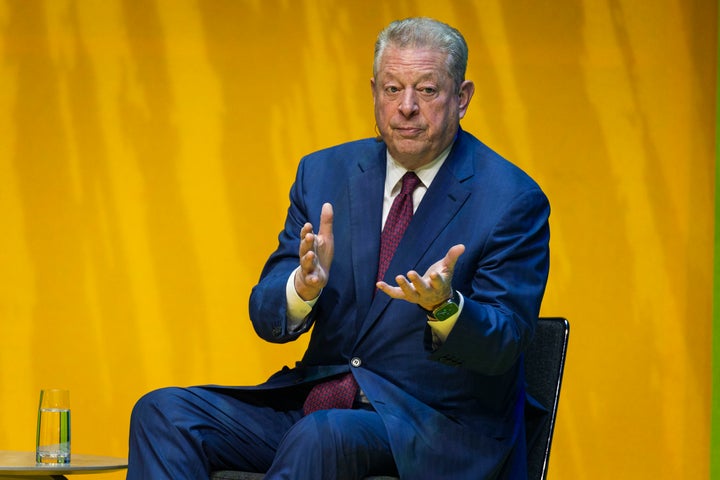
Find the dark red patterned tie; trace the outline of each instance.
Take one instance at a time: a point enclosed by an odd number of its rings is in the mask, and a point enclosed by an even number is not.
[[[381,235],[381,242],[378,277],[378,281],[382,279],[396,249],[413,215],[413,207],[412,194],[415,188],[421,183],[415,172],[407,172],[402,178],[402,185],[401,190],[394,200]],[[315,411],[335,408],[344,409],[351,409],[359,388],[352,374],[348,373],[344,375],[316,385],[311,390],[303,406],[304,415],[307,415]]]
[[[416,187],[421,183],[420,180],[414,172],[408,171],[402,178],[402,185],[401,190],[394,200],[385,223],[381,236],[381,242],[378,273],[377,278],[378,281],[382,280],[390,263],[396,249],[399,244],[402,237],[409,224],[413,214],[413,205],[412,194]]]
[[[359,388],[351,372],[337,378],[315,385],[311,390],[303,406],[304,415],[307,415],[317,410],[338,409],[351,409]]]

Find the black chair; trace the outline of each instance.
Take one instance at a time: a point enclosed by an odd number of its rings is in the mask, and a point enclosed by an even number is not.
[[[535,335],[525,355],[525,369],[527,392],[547,410],[546,414],[534,415],[530,409],[526,409],[526,430],[528,434],[528,479],[537,480],[545,480],[547,477],[550,449],[554,431],[569,336],[569,322],[563,318],[539,318]]]
[[[539,318],[535,335],[525,355],[526,380],[528,393],[546,409],[548,413],[534,414],[528,411],[527,425],[528,435],[528,480],[546,480],[550,450],[554,429],[567,349],[569,332],[569,322],[563,318]],[[262,480],[265,474],[233,471],[219,471],[212,473],[210,480]],[[365,480],[399,480],[395,476],[372,476]]]

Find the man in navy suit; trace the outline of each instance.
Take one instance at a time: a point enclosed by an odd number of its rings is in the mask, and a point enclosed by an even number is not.
[[[391,23],[377,38],[371,87],[380,138],[355,141],[303,157],[290,193],[290,206],[276,251],[270,256],[250,299],[250,317],[258,335],[269,342],[289,342],[308,332],[311,336],[304,358],[293,368],[286,367],[257,387],[212,386],[162,389],[145,395],[134,408],[131,425],[128,479],[207,478],[210,471],[225,469],[267,471],[266,479],[361,479],[370,474],[394,474],[411,479],[526,479],[523,352],[532,338],[548,274],[549,204],[534,180],[459,127],[474,93],[474,83],[465,79],[467,47],[459,31],[431,19],[415,18]],[[310,409],[322,387],[338,380],[351,387],[350,405]],[[400,216],[407,229],[395,239],[399,244],[388,251],[384,232],[394,229]],[[412,218],[398,214],[393,205],[401,194],[409,201]],[[404,191],[406,173],[413,185]]]

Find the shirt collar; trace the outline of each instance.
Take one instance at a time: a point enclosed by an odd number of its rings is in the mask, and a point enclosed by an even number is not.
[[[400,189],[399,181],[408,170],[397,162],[391,155],[389,151],[387,151],[385,190],[386,196],[392,196],[395,189]],[[430,185],[449,154],[454,142],[453,142],[435,159],[426,165],[414,171],[421,181],[423,186],[427,189]]]

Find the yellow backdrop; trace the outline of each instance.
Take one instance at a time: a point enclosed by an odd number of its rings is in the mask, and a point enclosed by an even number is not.
[[[478,89],[463,126],[528,171],[543,186],[553,203],[551,276],[542,314],[567,316],[572,324],[571,343],[550,469],[553,479],[708,479],[716,4],[712,0],[512,1],[225,0],[85,1],[0,0],[0,449],[33,450],[38,389],[53,386],[70,388],[73,402],[73,451],[125,457],[129,414],[136,399],[148,390],[167,385],[256,383],[299,356],[304,344],[273,346],[257,340],[247,318],[247,298],[282,224],[295,167],[302,154],[340,142],[374,135],[369,81],[374,35],[392,19],[414,15],[431,15],[459,27],[471,47],[469,75]]]

